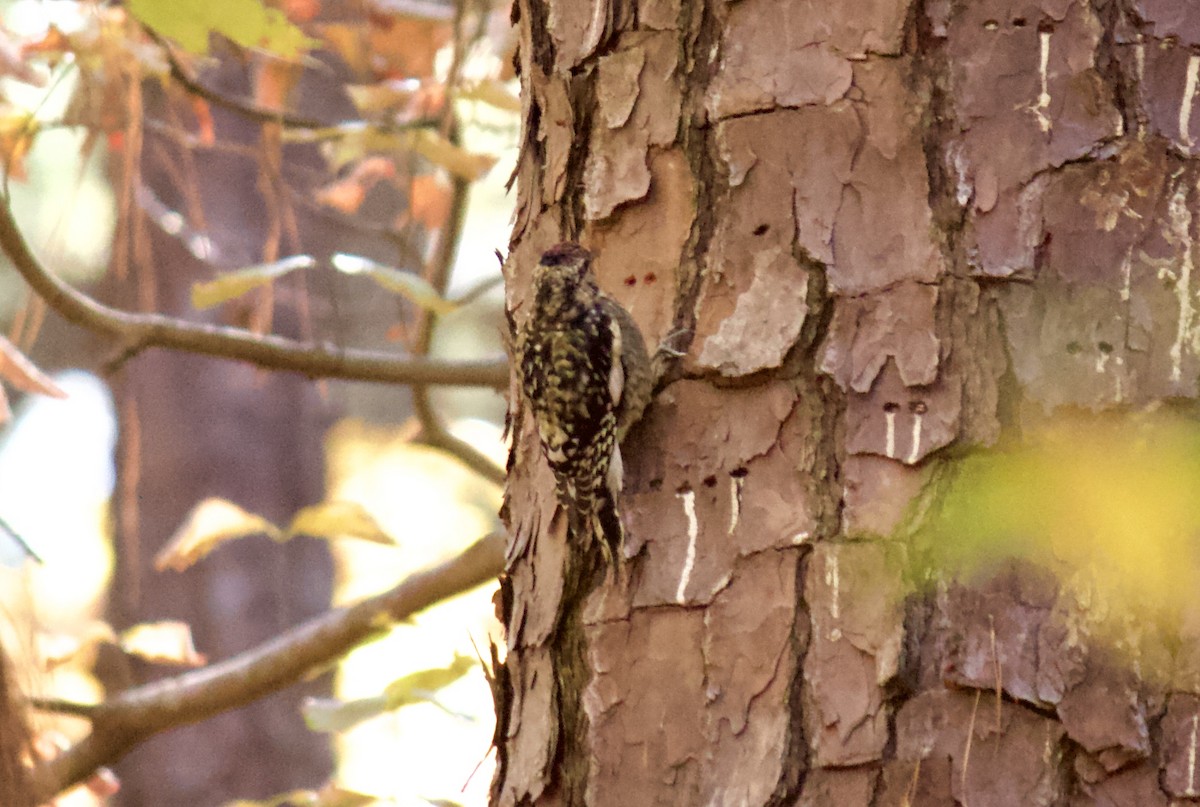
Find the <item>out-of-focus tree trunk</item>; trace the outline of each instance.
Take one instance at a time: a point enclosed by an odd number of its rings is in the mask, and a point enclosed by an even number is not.
[[[1200,112],[1193,114],[1200,61],[1200,6],[1181,0],[874,0],[862,3],[519,0],[525,133],[508,284],[517,317],[539,252],[556,241],[575,238],[596,251],[599,281],[629,306],[651,344],[683,328],[693,334],[680,379],[663,390],[625,445],[628,574],[619,582],[564,580],[564,536],[551,531],[554,489],[528,418],[518,425],[508,507],[512,538],[503,609],[509,644],[499,697],[500,742],[496,805],[1156,805],[1195,796],[1196,696],[1140,682],[1125,665],[1071,632],[1071,606],[1051,576],[1017,564],[972,590],[955,584],[906,597],[904,545],[891,536],[913,499],[966,448],[989,446],[1059,406],[1104,410],[1198,394],[1194,279],[1200,203]]]
[[[26,721],[26,705],[20,696],[20,692],[10,660],[4,650],[0,647],[0,803],[14,807],[34,807],[34,797],[28,774],[27,759],[32,749],[30,729]]]
[[[320,501],[324,492],[322,442],[330,412],[309,380],[289,374],[267,374],[241,364],[156,350],[136,359],[123,370],[116,383],[122,434],[120,473],[114,507],[117,517],[117,563],[110,598],[110,615],[119,628],[142,621],[178,619],[191,625],[197,648],[211,659],[222,659],[260,643],[329,607],[332,575],[329,553],[322,542],[303,538],[280,545],[264,537],[244,539],[224,546],[183,573],[154,571],[153,558],[199,500],[217,495],[283,525],[298,508]],[[115,769],[123,784],[118,803],[130,805],[169,804],[218,805],[235,798],[260,798],[299,786],[320,784],[332,769],[331,753],[325,737],[308,731],[298,711],[303,696],[329,693],[327,678],[274,695],[240,710],[155,737],[133,750]],[[194,261],[177,245],[155,238],[156,256],[162,268],[157,295],[163,311],[183,311],[190,284],[200,278]],[[131,685],[165,674],[133,661],[130,669],[107,683]],[[235,196],[239,191],[226,183],[221,193]]]
[[[225,545],[183,573],[154,571],[153,558],[200,499],[219,496],[285,526],[298,509],[324,497],[323,439],[337,408],[309,379],[293,374],[261,372],[245,364],[152,350],[133,359],[115,379],[123,442],[116,499],[117,561],[109,615],[119,627],[148,620],[179,619],[191,624],[198,650],[216,661],[256,645],[330,607],[332,564],[325,543],[300,537],[281,545],[259,536]],[[270,696],[247,707],[155,737],[133,750],[115,769],[122,782],[119,804],[207,806],[323,784],[333,768],[328,737],[307,730],[298,708],[305,696],[329,694],[328,676]],[[163,206],[187,211],[184,181],[203,203],[216,266],[229,270],[261,261],[271,212],[290,204],[296,213],[301,244],[293,244],[285,230],[278,257],[296,253],[327,255],[353,244],[356,251],[379,260],[394,260],[394,249],[379,236],[364,235],[295,196],[272,200],[264,195],[258,166],[250,157],[198,150],[189,167],[172,144],[159,142],[147,147],[143,181]],[[397,309],[390,299],[324,274],[307,280],[314,285],[311,331],[304,330],[297,282],[278,284],[272,330],[285,336],[362,343],[357,330],[371,331],[380,342]],[[189,215],[193,231],[170,237],[148,221],[154,271],[147,277],[132,268],[127,282],[111,281],[109,298],[129,310],[147,309],[196,319],[190,300],[191,285],[214,276],[184,245],[201,232]],[[335,116],[352,112],[331,78],[309,74],[296,95],[304,101],[303,114]],[[286,150],[283,171],[287,183],[302,192],[319,172],[304,173],[318,163],[312,150]],[[227,63],[204,80],[232,97],[249,97],[244,69]],[[214,108],[215,125],[222,136],[256,144],[259,126]],[[108,669],[109,686],[135,684],[160,674],[135,661],[126,671]],[[248,306],[235,304],[208,316],[250,316]],[[393,403],[402,411],[402,393],[391,390]]]
[[[140,451],[136,452],[137,537],[120,543],[110,606],[122,626],[140,621],[177,618],[191,625],[198,649],[212,659],[222,659],[260,643],[329,606],[332,574],[327,548],[319,541],[302,538],[281,546],[264,537],[244,539],[222,548],[183,573],[153,571],[153,557],[199,499],[217,495],[283,524],[298,509],[322,497],[322,439],[327,423],[314,390],[303,378],[264,375],[250,368],[202,358],[157,352],[130,366],[117,390],[124,401],[122,428],[138,430]],[[298,711],[302,697],[329,693],[328,678],[275,694],[245,708],[152,738],[134,750],[115,768],[123,784],[119,803],[218,805],[235,798],[263,797],[301,785],[318,786],[331,772],[331,753],[325,737],[308,731]],[[146,666],[134,662],[130,684],[155,677]]]

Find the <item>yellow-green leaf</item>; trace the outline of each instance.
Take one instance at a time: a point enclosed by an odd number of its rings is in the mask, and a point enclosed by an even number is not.
[[[389,711],[387,698],[383,696],[371,697],[346,701],[324,698],[306,698],[301,707],[302,714],[309,729],[316,732],[325,733],[343,732],[364,721]]]
[[[237,505],[224,499],[208,498],[198,503],[187,516],[184,522],[168,542],[155,557],[155,567],[159,572],[168,569],[182,571],[192,565],[222,543],[249,535],[264,534],[280,539],[279,529],[262,517],[248,512]]]
[[[118,644],[118,640],[115,630],[105,621],[93,620],[69,634],[61,633],[40,632],[35,635],[37,655],[43,670],[49,671],[75,660],[85,654],[89,653],[101,643]]]
[[[362,274],[371,278],[377,283],[390,291],[397,293],[424,309],[440,314],[446,314],[456,309],[456,304],[442,297],[425,279],[414,273],[401,271],[375,262],[365,257],[338,253],[333,256],[332,261],[333,266],[345,274]]]
[[[241,799],[228,802],[223,807],[365,807],[378,801],[377,797],[343,789],[329,783],[317,791],[306,789],[300,789],[278,794],[262,801]]]
[[[964,575],[992,570],[998,561],[1019,558],[1053,570],[1074,587],[1090,589],[1093,606],[1085,611],[1091,627],[1110,627],[1124,634],[1127,618],[1140,625],[1168,625],[1181,614],[1195,613],[1200,589],[1200,553],[1195,538],[1200,532],[1200,508],[1196,492],[1200,485],[1200,426],[1186,417],[1150,412],[1133,415],[1061,417],[1025,434],[1021,445],[1001,451],[979,452],[956,462],[953,474],[946,478],[940,496],[921,510],[913,535],[931,569],[917,568],[919,578],[938,579],[952,572]]]
[[[505,83],[494,79],[488,79],[464,85],[454,93],[457,100],[481,102],[505,111],[516,112],[521,112],[521,104],[519,96],[510,90]]]
[[[410,674],[394,681],[386,687],[384,694],[387,700],[388,707],[394,709],[413,702],[429,700],[432,694],[459,679],[477,665],[477,660],[469,656],[456,654],[454,659],[447,667],[429,669]]]
[[[291,143],[321,143],[323,155],[335,170],[372,153],[411,152],[411,131],[388,131],[364,122],[356,121],[313,130],[288,129],[283,132],[283,141]]]
[[[395,80],[368,84],[346,85],[345,89],[357,109],[364,115],[378,115],[391,109],[401,106],[411,100],[416,90],[416,86],[410,86],[402,80]]]
[[[412,149],[431,162],[468,181],[474,181],[486,174],[497,161],[497,157],[468,151],[453,144],[434,129],[421,129],[410,132],[412,139]]]
[[[200,667],[208,662],[203,654],[198,653],[194,645],[190,628],[187,624],[179,621],[161,621],[152,623],[141,623],[128,628],[120,634],[119,645],[125,652],[152,662],[176,664],[191,667]]]
[[[260,0],[127,0],[126,7],[139,21],[160,34],[173,38],[182,48],[197,54],[207,53],[210,32],[216,32],[245,47],[265,50],[286,58],[294,58],[319,43],[308,37],[279,10],[265,6]]]
[[[336,169],[371,153],[415,152],[434,164],[468,181],[480,179],[496,162],[498,157],[468,151],[452,143],[435,130],[427,127],[390,131],[369,124],[356,122],[317,130],[291,130],[284,135],[286,142],[324,142],[323,154]]]
[[[309,255],[294,255],[274,262],[255,265],[223,274],[213,280],[194,284],[191,293],[193,307],[200,309],[208,308],[241,296],[255,289],[268,284],[280,277],[298,269],[308,269],[315,265],[315,260]]]
[[[382,695],[344,701],[325,698],[309,698],[304,701],[301,711],[310,730],[324,733],[343,732],[366,720],[410,704],[420,702],[435,702],[434,696],[437,691],[462,677],[478,663],[470,656],[456,655],[453,661],[446,667],[424,670],[399,678],[387,686]]]
[[[288,537],[300,534],[326,539],[354,538],[386,545],[395,545],[395,540],[385,532],[367,510],[358,503],[345,501],[331,501],[304,508],[295,515],[288,529]]]

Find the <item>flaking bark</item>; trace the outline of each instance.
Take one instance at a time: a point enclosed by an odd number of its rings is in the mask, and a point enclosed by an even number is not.
[[[964,453],[990,447],[1064,406],[1100,411],[1198,395],[1195,239],[1200,229],[1200,113],[1192,114],[1200,70],[1200,9],[1182,0],[1038,0],[684,3],[656,0],[629,5],[521,0],[522,84],[528,104],[508,291],[510,307],[522,301],[539,250],[568,235],[594,250],[600,284],[630,309],[651,344],[684,325],[690,338],[682,378],[666,386],[626,441],[625,509],[631,574],[618,582],[574,578],[546,513],[549,477],[518,423],[506,509],[513,535],[504,597],[509,656],[494,804],[901,805],[1157,804],[1194,796],[1195,696],[1137,678],[1127,659],[1076,633],[1075,602],[1048,573],[1023,562],[1004,566],[987,581],[915,591],[904,577],[919,549],[892,535],[907,517],[929,504]]]

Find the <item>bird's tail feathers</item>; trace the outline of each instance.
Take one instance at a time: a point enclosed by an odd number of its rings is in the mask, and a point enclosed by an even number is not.
[[[572,538],[582,545],[588,545],[593,541],[597,542],[608,566],[615,569],[623,549],[624,531],[615,499],[610,490],[603,489],[595,491],[573,490],[571,496],[563,500],[567,508],[569,519],[568,524]]]

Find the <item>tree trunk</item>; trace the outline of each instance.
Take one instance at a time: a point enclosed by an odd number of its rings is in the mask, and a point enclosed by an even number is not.
[[[108,616],[119,628],[143,621],[178,619],[190,624],[199,651],[218,661],[259,644],[329,608],[333,565],[325,541],[301,537],[281,545],[261,535],[223,546],[183,573],[154,570],[154,558],[199,501],[210,496],[223,497],[278,524],[286,524],[300,508],[320,501],[324,494],[323,439],[336,410],[307,378],[288,373],[265,373],[245,364],[166,351],[150,351],[131,360],[116,379],[122,438],[116,498],[117,558]],[[235,799],[264,798],[300,787],[319,787],[332,773],[333,755],[326,737],[307,730],[299,709],[304,697],[329,695],[331,678],[324,676],[233,711],[153,737],[133,750],[115,768],[123,787],[115,800],[122,805],[185,805],[212,807]],[[144,185],[168,207],[184,209],[185,189],[202,201],[216,265],[225,270],[261,261],[275,201],[266,198],[255,161],[217,151],[195,150],[187,163],[173,143],[153,140],[143,164]],[[145,309],[183,317],[197,316],[189,301],[192,284],[213,278],[213,268],[184,248],[189,234],[169,235],[145,221],[155,273],[134,269],[126,282],[108,279],[109,297],[125,310]],[[362,236],[302,208],[297,211],[300,244],[283,237],[280,254],[328,255],[355,239],[365,254],[380,255],[379,239]],[[305,339],[293,285],[279,284],[273,331]],[[111,690],[178,672],[133,662],[104,669]],[[249,97],[244,68],[227,60],[204,79],[232,97]],[[259,126],[230,112],[214,109],[215,126],[227,137],[250,144],[259,136]],[[334,114],[347,103],[332,78],[306,85],[305,100]],[[311,151],[288,149],[281,167],[285,180],[299,186],[305,165],[318,159]],[[352,317],[361,296],[338,286],[341,315]],[[326,329],[336,317],[314,305],[319,338],[334,338]],[[177,163],[194,172],[179,180]]]
[[[267,640],[283,630],[324,611],[330,603],[332,568],[325,542],[301,537],[282,546],[264,536],[233,541],[183,573],[154,570],[154,557],[200,500],[214,495],[285,525],[295,511],[322,498],[322,438],[328,425],[328,411],[308,380],[289,374],[265,375],[254,368],[221,360],[157,351],[138,358],[124,371],[116,389],[122,404],[122,460],[117,507],[127,516],[118,522],[118,559],[109,610],[112,621],[120,628],[142,621],[178,619],[191,625],[197,648],[213,660],[224,659]],[[117,802],[124,805],[177,804],[213,807],[237,798],[261,798],[302,785],[319,785],[332,771],[332,755],[324,738],[307,730],[298,710],[304,697],[328,695],[331,681],[324,678],[277,693],[247,707],[151,738],[115,767],[123,786]],[[156,241],[165,279],[159,290],[173,312],[197,274],[192,264],[164,238]],[[109,682],[133,685],[178,672],[133,661]]]
[[[628,562],[616,582],[577,574],[554,514],[553,484],[528,418],[517,425],[506,508],[512,536],[502,602],[509,654],[498,680],[499,760],[493,802],[500,805],[1154,805],[1195,796],[1196,696],[1141,683],[1116,656],[1069,638],[1069,602],[1051,575],[1016,562],[973,588],[947,582],[934,593],[910,593],[904,581],[906,546],[893,535],[913,500],[969,449],[991,446],[1061,406],[1103,410],[1198,394],[1193,277],[1200,191],[1200,113],[1192,115],[1200,63],[1200,6],[1181,0],[876,0],[860,3],[644,0],[632,3],[519,0],[525,131],[508,291],[517,318],[540,250],[570,238],[596,250],[599,282],[629,307],[651,344],[684,329],[691,335],[681,379],[666,386],[624,444]]]

